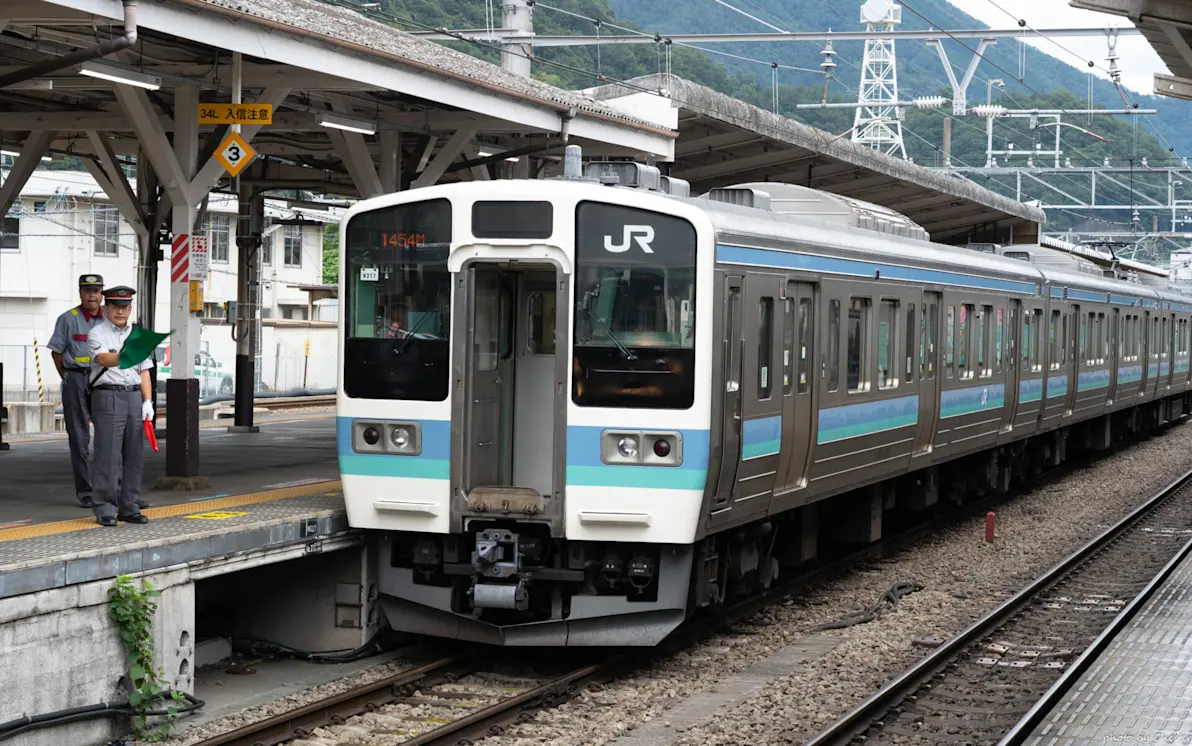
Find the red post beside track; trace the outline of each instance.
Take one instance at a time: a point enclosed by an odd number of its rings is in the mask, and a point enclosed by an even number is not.
[[[993,543],[995,536],[995,513],[991,511],[986,514],[985,529],[985,541],[988,543]]]

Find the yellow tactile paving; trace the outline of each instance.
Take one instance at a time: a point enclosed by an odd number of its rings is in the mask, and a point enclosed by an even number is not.
[[[282,424],[334,417],[333,411],[306,415],[295,415],[284,419],[260,421],[255,424],[259,426]],[[11,445],[17,445],[21,443],[30,443],[65,440],[69,437],[65,432],[24,437],[19,436],[8,441]],[[202,430],[225,428],[235,423],[226,420],[221,422],[205,422],[198,426]],[[159,426],[159,430],[165,428]]]
[[[214,498],[146,509],[142,512],[151,519],[174,517],[216,510],[335,491],[342,489],[341,480],[327,480],[319,482],[291,487],[246,494]],[[93,516],[62,521],[10,528],[0,531],[0,542],[66,533],[100,527]]]

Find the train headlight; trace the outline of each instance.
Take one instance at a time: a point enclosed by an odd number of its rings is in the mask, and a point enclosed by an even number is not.
[[[410,442],[410,434],[408,430],[402,427],[394,427],[391,432],[390,437],[393,445],[400,449],[406,448]]]
[[[612,465],[679,466],[683,460],[683,437],[680,431],[642,431],[606,430],[601,433],[601,463]]]
[[[386,448],[381,438],[385,428],[383,422],[372,420],[355,420],[352,424],[352,442],[353,450],[360,453],[382,453]]]
[[[385,448],[388,453],[409,456],[421,454],[421,432],[420,423],[408,421],[386,422],[387,436]]]

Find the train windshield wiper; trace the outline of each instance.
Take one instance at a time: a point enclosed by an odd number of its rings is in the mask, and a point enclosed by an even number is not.
[[[616,346],[628,362],[638,359],[636,355],[624,345],[612,330],[610,325],[606,330],[608,337]]]
[[[403,354],[406,349],[413,341],[418,330],[422,328],[426,321],[430,318],[431,314],[429,312],[424,314],[417,324],[406,334],[408,335],[393,351],[395,356],[399,356]]]

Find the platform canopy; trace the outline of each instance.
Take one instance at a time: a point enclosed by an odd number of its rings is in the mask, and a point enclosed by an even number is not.
[[[1070,0],[1069,4],[1075,8],[1096,11],[1126,18],[1137,27],[1170,71],[1170,75],[1154,74],[1154,94],[1192,100],[1192,0]]]
[[[595,97],[627,111],[655,112],[664,96],[678,112],[679,139],[670,175],[690,181],[693,194],[733,184],[762,181],[788,182],[874,203],[906,215],[929,232],[933,240],[954,243],[972,241],[1034,241],[1045,218],[1043,210],[1000,195],[946,170],[917,166],[739,100],[674,76],[652,75],[587,91]]]
[[[127,3],[118,0],[2,0],[0,6],[0,143],[5,151],[21,151],[26,139],[48,132],[50,152],[102,155],[107,146],[117,155],[132,155],[145,143],[138,125],[147,124],[172,136],[176,129],[195,126],[197,103],[231,102],[233,81],[231,53],[243,54],[243,101],[274,104],[274,123],[264,128],[245,122],[244,138],[271,163],[253,176],[283,188],[304,188],[360,197],[394,189],[384,182],[382,152],[400,148],[405,157],[388,168],[416,187],[457,178],[486,178],[482,169],[520,154],[561,156],[563,134],[592,154],[670,157],[676,133],[617,111],[591,99],[509,73],[493,65],[368,18],[352,10],[309,0],[141,0],[133,5],[136,40],[107,56],[79,61],[98,44],[114,44],[127,34]],[[227,127],[198,125],[202,166]],[[224,171],[211,160],[195,187],[211,187]],[[130,87],[113,79],[138,81],[149,90],[130,97]],[[180,87],[198,91],[198,101],[175,95]],[[48,71],[55,61],[72,63]]]

